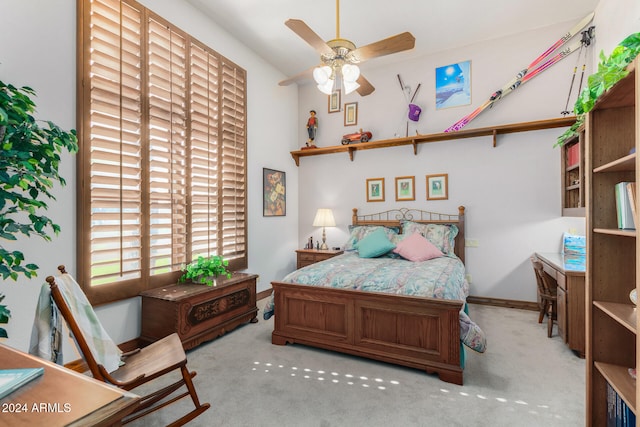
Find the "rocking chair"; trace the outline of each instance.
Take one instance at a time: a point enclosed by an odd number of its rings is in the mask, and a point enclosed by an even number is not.
[[[75,307],[77,302],[89,306],[88,300],[75,280],[66,271],[62,264],[59,268],[61,275],[57,277],[61,285],[56,282],[56,278],[50,276],[46,278],[51,290],[51,294],[55,304],[68,325],[76,341],[78,347],[94,378],[113,385],[128,391],[176,370],[181,371],[181,379],[169,385],[142,397],[136,411],[123,421],[123,425],[177,401],[183,397],[190,396],[196,408],[174,422],[169,426],[181,426],[203,413],[210,407],[209,403],[200,404],[192,379],[197,374],[186,369],[187,359],[179,337],[174,333],[146,347],[122,354],[122,365],[110,373],[92,352],[90,343],[92,339],[92,332],[80,326],[87,323],[81,319],[74,317],[84,315],[69,307]],[[172,393],[184,386],[187,390],[176,396],[169,398]]]

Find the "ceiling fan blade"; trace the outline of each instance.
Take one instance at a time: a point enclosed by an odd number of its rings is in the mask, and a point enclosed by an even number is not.
[[[308,69],[288,78],[279,82],[280,87],[281,86],[285,86],[304,80],[313,80],[313,71],[315,67],[315,66]]]
[[[410,32],[405,32],[356,49],[348,55],[353,59],[354,62],[362,62],[374,58],[411,49],[415,46],[415,38]]]
[[[298,19],[288,19],[285,23],[285,25],[295,32],[300,37],[316,50],[320,54],[326,54],[330,55],[334,52],[326,43],[323,39],[318,36],[306,23]]]
[[[362,75],[361,74],[357,81],[357,82],[360,86],[355,90],[362,96],[366,96],[372,93],[375,89],[371,83]]]

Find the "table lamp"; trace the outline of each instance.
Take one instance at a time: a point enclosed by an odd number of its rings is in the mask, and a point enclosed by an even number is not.
[[[331,227],[336,225],[333,214],[331,209],[325,208],[318,208],[315,218],[313,222],[313,226],[319,227],[323,227],[322,240],[322,244],[319,249],[325,250],[329,249],[326,243],[326,236],[325,227]]]

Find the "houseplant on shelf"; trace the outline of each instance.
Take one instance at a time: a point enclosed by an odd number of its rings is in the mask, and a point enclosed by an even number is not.
[[[194,283],[206,284],[208,286],[215,286],[215,279],[219,276],[223,275],[231,279],[231,272],[227,271],[228,261],[217,255],[213,255],[208,257],[199,256],[198,258],[184,268],[184,273],[179,279],[179,283],[183,283],[187,280],[190,280]]]
[[[51,241],[51,235],[59,233],[61,227],[40,212],[49,209],[45,199],[56,200],[52,191],[56,182],[62,186],[66,183],[63,177],[59,175],[59,166],[63,150],[74,154],[78,149],[77,139],[75,130],[65,131],[50,121],[35,120],[34,90],[28,87],[16,87],[0,80],[0,143],[2,147],[0,151],[0,238],[14,242],[19,235],[28,236],[37,235],[47,241]],[[38,266],[32,263],[24,263],[25,257],[21,251],[7,249],[0,244],[0,275],[3,280],[10,279],[17,281],[20,273],[29,278],[35,277]],[[0,305],[0,323],[8,323],[10,312],[5,305]],[[6,337],[6,331],[0,327],[0,337]],[[0,302],[5,297],[0,293]]]
[[[625,38],[612,52],[608,57],[602,51],[600,54],[600,60],[597,71],[588,77],[587,84],[581,91],[575,103],[574,110],[577,117],[576,123],[559,136],[555,146],[561,146],[567,141],[577,134],[579,128],[584,124],[585,116],[594,106],[599,97],[612,87],[620,80],[628,74],[627,65],[631,63],[640,52],[640,33],[634,33]]]

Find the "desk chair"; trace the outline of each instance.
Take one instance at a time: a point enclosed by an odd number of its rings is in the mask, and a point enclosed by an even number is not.
[[[180,426],[200,415],[210,407],[209,403],[200,404],[192,379],[197,374],[186,369],[187,359],[179,337],[174,333],[146,347],[122,354],[123,365],[109,372],[99,360],[101,355],[94,355],[90,347],[94,347],[92,331],[82,327],[87,322],[77,317],[83,315],[76,307],[92,311],[89,303],[79,285],[65,270],[65,266],[58,266],[61,275],[56,278],[50,276],[46,278],[51,290],[52,297],[73,335],[78,347],[94,378],[113,385],[128,391],[179,369],[182,377],[177,381],[142,397],[139,406],[134,413],[124,420],[125,424],[164,407],[186,396],[190,396],[195,407],[192,411],[175,421],[169,426]],[[187,390],[176,396],[169,397],[184,385]]]
[[[538,321],[538,323],[541,323],[546,313],[548,320],[548,337],[552,336],[553,323],[557,318],[557,287],[553,286],[551,282],[544,272],[542,262],[533,256],[531,259],[536,277],[538,294],[540,301],[540,311]]]

